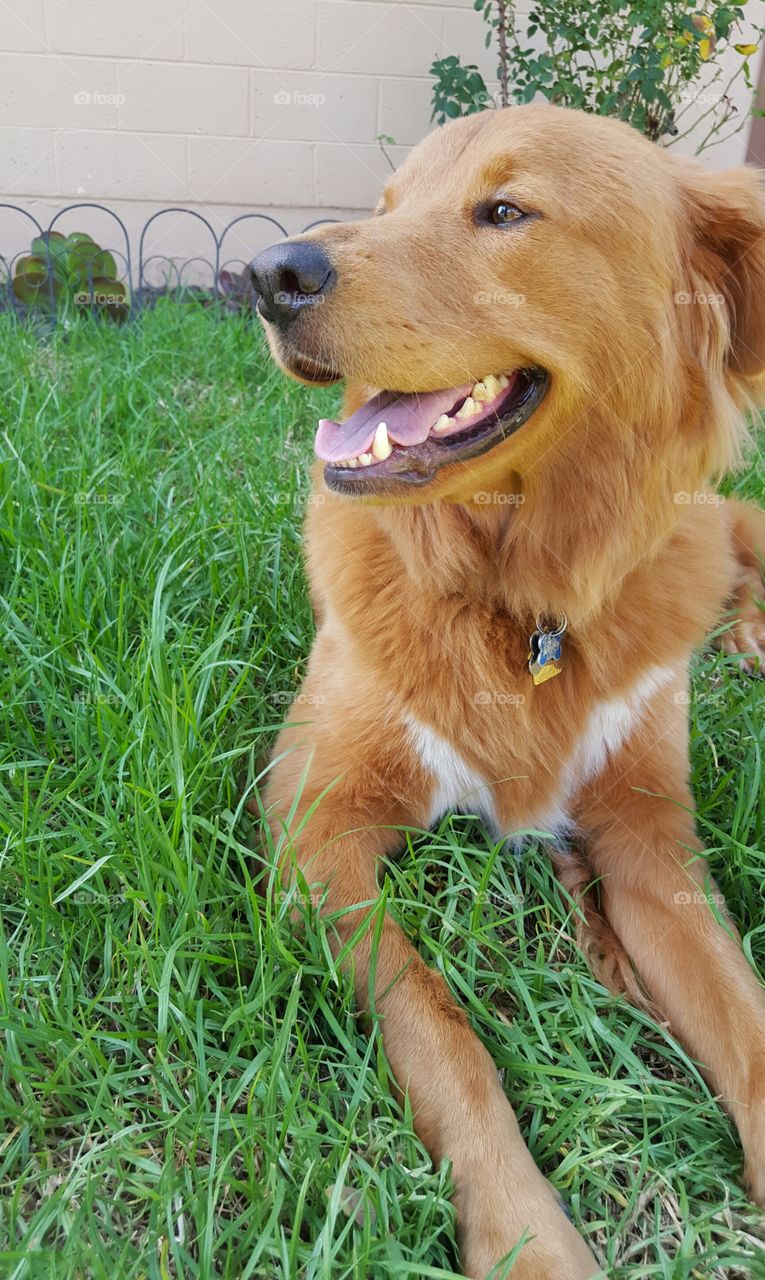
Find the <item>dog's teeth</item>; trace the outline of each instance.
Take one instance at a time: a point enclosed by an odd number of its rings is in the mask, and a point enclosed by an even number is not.
[[[498,395],[501,388],[499,381],[493,374],[483,380],[489,399],[493,399]]]
[[[384,461],[392,454],[392,446],[388,437],[387,424],[383,421],[378,423],[371,449],[375,459],[379,461]]]
[[[452,421],[448,415],[442,414],[431,429],[435,432],[443,432],[450,428]]]
[[[457,413],[456,418],[461,419],[471,417],[480,411],[480,406],[476,404],[472,397],[468,396]]]
[[[481,402],[487,401],[490,397],[487,387],[483,381],[479,381],[474,386],[471,393],[474,400]]]
[[[498,381],[500,389],[504,390],[510,385],[509,380],[504,374],[499,374]]]
[[[374,459],[371,453],[366,452],[359,455],[357,461],[359,465],[365,467],[371,465]]]
[[[346,461],[346,466],[352,469],[358,468],[359,462],[359,458],[353,458]]]

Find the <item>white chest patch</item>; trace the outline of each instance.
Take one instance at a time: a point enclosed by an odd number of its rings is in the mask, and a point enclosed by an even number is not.
[[[624,696],[595,704],[589,714],[582,733],[569,758],[560,761],[559,783],[554,800],[547,805],[543,813],[531,814],[517,826],[547,832],[562,839],[570,826],[569,805],[578,788],[600,775],[609,759],[635,732],[653,695],[677,676],[673,667],[652,667]],[[507,835],[497,817],[493,785],[464,760],[456,748],[433,729],[406,712],[403,719],[412,745],[421,764],[434,778],[434,786],[428,820],[430,826],[448,811],[466,811],[478,814],[495,835]]]
[[[576,744],[572,757],[565,769],[572,786],[585,783],[598,776],[605,766],[607,759],[629,740],[640,722],[649,703],[658,690],[673,680],[676,674],[673,667],[652,667],[624,696],[596,704],[588,716],[583,735]]]
[[[413,747],[421,764],[434,777],[435,785],[431,800],[428,825],[432,825],[445,813],[451,811],[468,811],[479,815],[493,832],[500,831],[494,803],[492,785],[468,764],[453,746],[433,729],[418,720],[407,712],[403,718]]]

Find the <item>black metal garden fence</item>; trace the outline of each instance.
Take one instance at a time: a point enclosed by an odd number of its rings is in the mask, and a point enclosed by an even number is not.
[[[13,203],[0,202],[0,244],[3,236],[3,221],[9,216],[20,218],[28,233],[30,246],[10,255],[0,254],[0,312],[11,312],[19,319],[33,318],[51,325],[82,310],[122,322],[167,296],[179,301],[197,301],[205,305],[219,304],[224,312],[254,308],[255,297],[249,275],[249,263],[264,243],[264,237],[254,235],[255,228],[269,228],[268,241],[291,234],[274,216],[256,212],[239,214],[217,233],[211,221],[195,209],[173,206],[156,211],[144,222],[133,242],[123,219],[103,203],[78,201],[59,209],[45,228],[31,212]],[[209,252],[184,258],[155,250],[151,242],[167,239],[168,230],[177,232],[179,218],[191,218],[209,242]],[[95,217],[109,226],[105,237],[101,230],[97,239],[79,224],[83,221],[92,225]],[[74,219],[78,229],[64,233],[60,227]],[[334,219],[320,219],[301,229],[305,231]],[[163,219],[175,219],[174,223],[161,224]]]

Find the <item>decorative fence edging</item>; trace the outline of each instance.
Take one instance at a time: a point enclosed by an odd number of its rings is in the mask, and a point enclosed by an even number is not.
[[[68,314],[70,299],[61,297],[65,258],[56,248],[61,244],[60,220],[76,211],[94,211],[113,220],[115,227],[114,242],[94,243],[94,252],[85,255],[83,244],[71,246],[70,255],[77,263],[76,286],[69,281],[67,287],[75,289],[74,302],[96,312],[105,311],[122,321],[155,304],[159,297],[170,296],[180,301],[194,299],[207,304],[222,303],[224,310],[235,311],[254,308],[255,297],[247,269],[258,248],[248,255],[226,257],[232,233],[240,237],[246,223],[269,224],[275,231],[274,239],[290,235],[280,221],[264,213],[239,213],[217,234],[211,221],[196,210],[175,205],[158,210],[143,223],[135,254],[125,222],[114,210],[98,202],[74,202],[59,210],[44,228],[31,212],[14,203],[0,202],[0,214],[5,211],[25,219],[30,225],[32,253],[27,249],[8,257],[0,253],[0,311],[12,311],[18,319],[39,318],[49,325],[55,325],[65,310]],[[208,231],[211,242],[211,253],[184,259],[148,251],[152,229],[156,230],[161,218],[191,216]],[[189,276],[202,270],[209,273],[209,286],[191,282]],[[338,221],[334,219],[318,219],[302,229],[301,234],[318,225]],[[109,281],[99,280],[99,266],[109,265]],[[111,281],[116,289],[110,298],[102,287]],[[80,239],[92,239],[86,231]]]

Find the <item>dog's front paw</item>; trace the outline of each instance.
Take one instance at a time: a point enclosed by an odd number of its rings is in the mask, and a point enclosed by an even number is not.
[[[765,674],[765,512],[750,503],[730,499],[724,504],[728,517],[734,568],[726,621],[732,620],[732,624],[720,641],[725,652],[740,657],[741,668],[752,674]]]
[[[754,1096],[749,1098],[741,1113],[735,1116],[741,1139],[745,1157],[743,1184],[749,1199],[761,1208],[765,1210],[765,1067],[758,1065],[765,1061],[765,1044],[760,1043],[756,1050],[759,1060],[757,1067],[754,1072],[756,1083],[753,1092]]]
[[[499,1233],[471,1246],[462,1246],[462,1265],[465,1276],[473,1280],[590,1280],[602,1274],[583,1241],[571,1228],[578,1241],[570,1248],[560,1249],[547,1237],[543,1240],[529,1236],[524,1243],[503,1238]]]
[[[752,1108],[759,1123],[749,1124],[747,1133],[741,1128],[745,1154],[744,1187],[750,1200],[761,1208],[765,1210],[765,1104],[761,1103]]]
[[[761,1208],[765,1210],[765,1163],[748,1161],[745,1168],[744,1183],[745,1189],[750,1200]]]
[[[724,652],[739,658],[741,668],[748,674],[753,675],[765,676],[765,604],[748,593],[733,609],[733,623],[720,639]]]
[[[468,1212],[462,1215],[459,1232],[462,1270],[471,1280],[591,1280],[602,1273],[588,1247],[573,1225],[559,1197],[540,1174],[538,1178],[538,1193],[526,1200],[520,1187],[509,1182],[505,1187],[491,1186],[482,1200],[473,1194]]]

